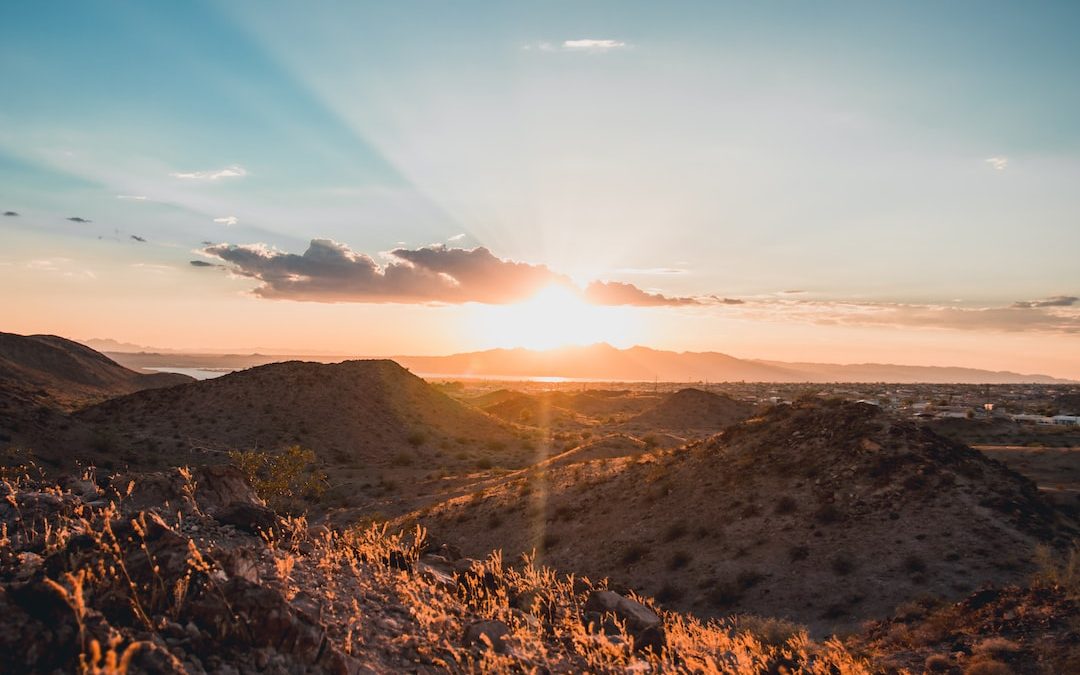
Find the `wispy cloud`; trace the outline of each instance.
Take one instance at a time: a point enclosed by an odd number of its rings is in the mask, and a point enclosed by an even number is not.
[[[591,303],[599,305],[669,306],[682,305],[695,305],[702,304],[699,299],[688,297],[671,297],[658,293],[653,293],[643,290],[632,284],[621,282],[612,282],[594,281],[587,286],[584,293],[585,298]]]
[[[186,180],[215,181],[224,178],[244,177],[249,173],[244,168],[238,165],[232,165],[221,169],[190,172],[173,172],[168,175],[173,177]]]
[[[995,156],[986,159],[985,163],[995,170],[999,171],[1003,171],[1008,167],[1009,161],[1007,157],[999,156]]]
[[[222,261],[224,267],[237,275],[257,280],[260,284],[252,291],[259,297],[322,302],[394,303],[459,303],[507,304],[527,299],[545,287],[560,286],[571,289],[593,304],[657,306],[699,304],[697,299],[666,296],[645,291],[631,284],[618,282],[593,282],[583,291],[567,277],[545,266],[499,258],[486,248],[451,248],[441,244],[414,249],[399,248],[382,254],[386,261],[381,264],[367,254],[350,249],[347,245],[327,239],[313,239],[303,254],[286,253],[261,244],[242,245],[218,244],[206,246],[198,252],[207,257]],[[192,266],[207,267],[212,265],[204,261],[192,261]]]
[[[614,271],[620,274],[631,275],[657,275],[661,276],[676,275],[681,275],[689,273],[688,269],[673,267],[654,267],[650,268],[620,268]]]
[[[130,239],[134,240],[134,241],[142,243],[146,243],[146,239],[138,235],[132,234],[131,236],[130,234]]]
[[[1012,308],[1034,308],[1057,307],[1068,307],[1073,305],[1080,301],[1080,297],[1060,295],[1039,300],[1027,301],[1018,301],[1012,304]]]
[[[223,224],[227,226],[232,226],[238,224],[238,218],[235,216],[227,216],[213,219],[213,222],[220,224]]]
[[[466,237],[466,233],[460,233],[455,235],[454,235],[447,238],[447,241],[452,242],[457,242],[461,241]]]
[[[576,51],[605,52],[626,47],[627,45],[624,41],[609,39],[605,39],[583,38],[583,39],[566,40],[561,44],[565,50]]]
[[[14,217],[19,216],[19,213],[18,213],[14,211],[5,211],[3,215],[9,217]]]
[[[147,200],[147,196],[137,195],[125,195],[121,194],[116,196],[117,199],[122,200],[139,201],[143,201]]]
[[[66,220],[77,223],[82,223],[84,224],[93,222],[91,220],[78,216],[68,217]]]
[[[580,52],[603,53],[628,47],[627,43],[621,40],[609,39],[584,38],[565,40],[561,42],[541,41],[524,44],[523,49],[527,51],[533,50],[547,52],[567,51],[572,52]]]
[[[1080,300],[1070,296],[1056,296],[1047,300],[1018,303],[1008,306],[965,307],[946,304],[925,304],[882,302],[866,302],[835,300],[768,299],[746,300],[740,308],[733,308],[742,318],[773,321],[797,321],[827,325],[864,326],[886,326],[1003,332],[1028,332],[1080,334],[1080,311],[1072,307]]]

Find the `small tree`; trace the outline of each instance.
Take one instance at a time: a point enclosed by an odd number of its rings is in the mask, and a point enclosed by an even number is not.
[[[230,460],[245,476],[260,497],[276,510],[285,511],[297,510],[299,500],[316,499],[325,491],[326,476],[315,469],[316,455],[312,450],[294,444],[277,453],[258,452],[254,450],[239,451],[235,450],[229,453]]]

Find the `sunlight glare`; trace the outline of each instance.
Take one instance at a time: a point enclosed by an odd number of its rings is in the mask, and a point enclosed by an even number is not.
[[[605,342],[617,347],[628,347],[641,341],[642,312],[638,308],[623,306],[596,306],[585,301],[573,290],[563,286],[552,285],[544,288],[527,300],[510,305],[474,305],[468,319],[471,331],[475,331],[475,338],[487,347],[548,349],[571,345],[583,345]]]

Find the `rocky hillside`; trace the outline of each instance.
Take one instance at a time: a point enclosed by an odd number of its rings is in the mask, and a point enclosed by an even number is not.
[[[727,395],[714,393],[692,388],[687,388],[675,392],[667,396],[657,405],[628,420],[627,426],[640,430],[675,430],[681,432],[707,431],[717,432],[730,425],[750,417],[754,411],[754,405],[734,399]]]
[[[78,412],[75,418],[107,437],[116,452],[163,454],[197,451],[213,456],[230,449],[276,449],[294,443],[312,449],[326,462],[344,464],[393,464],[430,466],[441,458],[451,459],[457,454],[495,459],[511,464],[520,463],[525,455],[520,436],[500,420],[451,399],[392,361],[368,360],[337,363],[287,362],[257,367],[181,387],[148,391],[114,399]]]
[[[127,369],[99,353],[78,343],[55,336],[43,335],[25,336],[0,332],[0,452],[14,448],[53,448],[68,453],[73,449],[66,443],[69,438],[89,438],[90,432],[67,416],[70,411],[116,396],[153,388],[167,387],[194,381],[187,376],[163,373],[145,374]]]
[[[580,429],[588,425],[588,421],[577,413],[558,405],[554,397],[549,394],[532,395],[521,392],[509,392],[497,401],[482,407],[485,411],[507,421],[540,428],[565,430]]]
[[[124,367],[100,353],[76,342],[52,335],[37,335],[25,336],[0,332],[0,390],[7,396],[25,397],[37,404],[68,410],[111,397],[147,389],[171,386],[193,381],[189,376],[165,373],[143,374]]]
[[[851,402],[777,407],[763,416],[740,423],[712,439],[675,450],[541,469],[423,513],[420,519],[435,535],[467,543],[468,552],[502,548],[510,556],[536,549],[547,563],[594,577],[610,576],[613,582],[656,597],[665,606],[710,617],[745,612],[789,618],[808,625],[821,634],[858,625],[862,620],[889,615],[897,605],[925,595],[957,599],[985,582],[1004,583],[1027,577],[1036,545],[1064,546],[1078,531],[1041,498],[1033,483],[980,453],[909,422],[893,419],[873,406]]]
[[[211,468],[146,475],[67,479],[57,486],[11,476],[0,484],[0,522],[6,535],[0,541],[0,654],[4,673],[77,672],[180,673],[432,673],[819,672],[869,673],[869,665],[836,642],[814,643],[794,626],[761,620],[709,624],[657,609],[650,600],[613,592],[604,583],[562,576],[531,563],[508,565],[497,554],[483,559],[463,558],[454,546],[429,544],[420,530],[407,537],[372,529],[309,528],[303,519],[280,520],[229,468]]]

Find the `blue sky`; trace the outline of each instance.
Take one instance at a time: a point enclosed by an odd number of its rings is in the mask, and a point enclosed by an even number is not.
[[[33,261],[64,259],[51,267],[94,274],[43,305],[60,312],[60,297],[112,297],[118,309],[139,303],[133,269],[171,269],[173,290],[158,298],[181,314],[191,294],[228,304],[267,279],[240,268],[238,278],[188,265],[207,241],[303,253],[314,238],[334,240],[374,259],[395,248],[487,246],[498,258],[543,265],[578,282],[617,281],[671,297],[731,297],[744,306],[654,309],[666,321],[711,325],[694,345],[757,344],[751,337],[775,325],[856,327],[865,308],[903,315],[869,322],[881,331],[940,330],[945,338],[1037,332],[1060,355],[1075,345],[1073,304],[1011,312],[928,320],[909,306],[952,312],[1008,309],[1014,302],[1080,295],[1080,124],[1075,113],[1080,106],[1080,6],[1075,3],[750,3],[510,2],[506,3],[92,2],[10,2],[0,8],[0,208],[21,214],[0,219],[0,274],[30,297],[57,285],[24,272]],[[349,309],[325,308],[327,322],[343,312],[369,319],[403,311],[344,294]],[[244,296],[244,312],[278,314],[283,304]],[[643,331],[642,338],[677,346],[676,331]],[[54,319],[27,317],[24,328],[58,326]],[[423,324],[433,313],[418,306],[410,317]],[[78,334],[109,325],[70,327]]]

